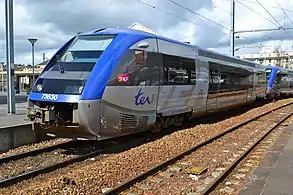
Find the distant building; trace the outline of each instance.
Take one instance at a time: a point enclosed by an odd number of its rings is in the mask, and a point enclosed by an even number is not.
[[[32,65],[29,65],[15,64],[14,68],[15,72],[15,82],[16,88],[20,90],[21,91],[25,91],[30,88],[31,88],[32,74]],[[6,90],[7,86],[7,76],[6,65],[5,67],[4,65],[2,70],[2,66],[0,66],[0,91]],[[36,65],[35,66],[35,78],[37,78],[44,68],[48,60]],[[0,64],[3,65],[3,63]]]
[[[31,78],[28,76],[32,74],[32,66],[30,65],[26,65],[28,66],[23,66],[15,72],[15,76],[19,76],[18,81],[18,86],[21,91],[26,89],[30,87],[30,82]],[[44,68],[48,60],[43,62],[42,62],[39,64],[35,65],[35,78],[37,78],[39,74]]]
[[[243,54],[236,56],[242,59],[244,59],[255,62],[260,64],[276,66],[280,67],[285,68],[293,69],[293,53],[292,51],[290,52],[281,52],[263,53],[259,53]]]

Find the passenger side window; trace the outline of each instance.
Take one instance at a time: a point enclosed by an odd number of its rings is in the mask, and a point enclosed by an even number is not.
[[[276,80],[276,84],[286,84],[286,79],[287,75],[286,74],[278,73],[277,76]]]
[[[218,64],[211,62],[209,62],[209,91],[212,92],[217,91],[218,89],[219,83],[221,82],[218,70]]]
[[[196,82],[196,74],[195,63],[195,59],[185,58],[177,56],[169,55],[165,55],[164,53],[163,58],[163,68],[164,74],[163,83],[167,85],[194,85]]]
[[[211,91],[215,91],[219,88],[221,92],[237,90],[243,90],[248,88],[249,86],[249,78],[252,73],[251,73],[247,70],[241,68],[229,66],[212,62],[209,62],[209,90]]]
[[[258,72],[257,74],[258,80],[258,84],[261,85],[266,84],[267,81],[266,78],[265,72]]]
[[[285,74],[282,76],[281,83],[284,84],[288,84],[288,76],[289,75]]]
[[[245,69],[230,66],[220,65],[220,69],[221,79],[223,79],[223,83],[221,83],[220,87],[221,91],[230,91],[234,90],[236,91],[241,90],[245,90],[249,88],[249,77],[252,73]]]
[[[161,59],[158,53],[148,52],[141,50],[129,50],[122,58],[118,64],[115,70],[112,74],[108,85],[113,86],[146,86],[159,85],[159,76],[161,64]]]

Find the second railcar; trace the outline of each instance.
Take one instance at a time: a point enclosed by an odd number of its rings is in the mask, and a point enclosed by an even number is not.
[[[267,66],[266,71],[266,76],[268,80],[267,92],[267,97],[270,98],[274,98],[282,96],[292,95],[293,93],[293,70],[282,68],[275,66]]]

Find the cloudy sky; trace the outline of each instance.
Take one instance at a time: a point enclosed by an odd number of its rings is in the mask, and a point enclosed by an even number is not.
[[[27,64],[31,63],[31,46],[27,39],[31,37],[39,38],[36,44],[36,63],[42,62],[42,53],[46,53],[46,57],[50,58],[59,47],[78,32],[82,32],[103,27],[115,27],[126,28],[136,21],[140,23],[160,34],[175,39],[183,41],[187,41],[205,48],[209,48],[218,52],[229,54],[229,34],[231,14],[230,13],[230,0],[14,0],[14,24],[15,46],[15,63]],[[293,26],[293,0],[236,0],[236,12],[235,31],[244,30],[276,28],[280,26],[289,28]],[[240,48],[235,55],[252,52],[270,52],[275,46],[280,46],[287,50],[293,50],[293,30],[282,31],[278,31],[251,33],[239,34],[240,38],[236,39],[236,48]],[[5,11],[4,0],[0,0],[0,7],[2,8],[0,20],[0,61],[5,61]],[[196,14],[200,13],[204,18]]]

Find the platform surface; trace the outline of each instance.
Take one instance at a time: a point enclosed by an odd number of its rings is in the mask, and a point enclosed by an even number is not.
[[[25,120],[25,114],[27,106],[27,103],[25,102],[23,103],[16,103],[16,114],[10,115],[8,115],[8,113],[7,104],[0,104],[0,128],[3,127],[13,126],[18,125],[25,124],[29,124],[32,122],[26,121]]]
[[[20,103],[27,102],[28,95],[27,94],[27,93],[22,92],[20,93],[15,95],[15,101],[16,103]],[[0,104],[7,104],[7,93],[5,92],[0,91]]]
[[[293,195],[293,132],[293,124],[290,124],[283,132],[277,140],[271,149],[268,153],[264,160],[260,165],[253,173],[250,177],[245,187],[239,194],[242,195],[289,195]]]

